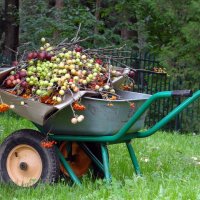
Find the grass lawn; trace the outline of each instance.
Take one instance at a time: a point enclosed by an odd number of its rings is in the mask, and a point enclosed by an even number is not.
[[[128,153],[124,145],[120,144],[109,146],[110,158],[110,164],[112,176],[112,184],[108,185],[102,180],[92,180],[89,174],[82,179],[82,187],[75,186],[71,186],[67,183],[61,180],[60,183],[53,185],[40,185],[36,188],[21,188],[11,185],[0,184],[0,199],[13,200],[49,200],[80,199],[84,200],[93,199],[99,200],[102,199],[125,200],[129,199],[144,200],[148,200],[155,199],[160,200],[164,199],[169,200],[200,200],[200,135],[181,135],[173,133],[158,132],[152,136],[144,139],[137,139],[133,142],[143,175],[142,177],[136,177]],[[1,141],[10,133],[18,129],[27,128],[33,128],[32,124],[26,120],[18,117],[8,112],[0,115],[0,133]]]

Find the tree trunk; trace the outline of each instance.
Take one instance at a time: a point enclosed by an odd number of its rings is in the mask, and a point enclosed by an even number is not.
[[[97,23],[99,21],[100,15],[100,14],[101,0],[96,0],[96,5],[95,16]],[[98,34],[98,28],[96,24],[94,31],[95,34]]]
[[[64,0],[49,0],[48,3],[49,7],[52,8],[52,7],[61,8],[64,6]]]
[[[1,38],[3,33],[4,27],[4,21],[3,16],[0,12],[0,40]]]
[[[56,8],[61,9],[64,5],[64,0],[56,0],[55,5]]]
[[[3,15],[1,12],[0,17],[0,52],[2,52],[5,35],[4,30],[4,21],[5,23]]]
[[[56,0],[55,3],[55,8],[58,9],[58,10],[63,8],[64,4],[64,0]],[[60,34],[58,30],[56,30],[53,34],[53,38],[59,38],[59,34]],[[58,12],[58,16],[57,14],[55,21],[60,21],[60,17]],[[61,12],[60,10],[59,12]]]
[[[4,38],[3,45],[3,55],[11,59],[11,60],[15,60],[15,55],[14,50],[16,53],[19,42],[19,21],[18,23],[19,17],[19,0],[5,0],[4,15],[5,20],[3,25],[3,32],[5,36]]]
[[[99,33],[98,26],[98,22],[100,18],[100,12],[101,4],[101,0],[96,0],[96,7],[95,14],[96,22],[97,22],[94,28],[94,33],[95,35]],[[94,44],[96,44],[95,38],[94,40]]]
[[[126,40],[131,39],[134,43],[138,43],[138,31],[136,30],[130,30],[126,27],[120,30],[122,39]],[[129,22],[128,23],[134,24],[137,23],[137,19],[135,18],[131,18],[129,19],[125,19]],[[138,48],[136,47],[133,48],[136,50],[138,50]]]

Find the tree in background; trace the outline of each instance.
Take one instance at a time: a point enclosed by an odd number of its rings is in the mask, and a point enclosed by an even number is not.
[[[144,11],[142,15],[145,20],[145,31],[148,35],[146,42],[147,42],[150,51],[155,52],[160,58],[164,66],[166,66],[170,72],[174,77],[178,76],[183,79],[182,85],[186,84],[188,88],[192,88],[196,89],[200,87],[199,83],[200,71],[200,55],[199,51],[200,43],[199,39],[200,35],[200,2],[197,0],[169,1],[159,0],[146,0]]]
[[[80,24],[82,24],[80,33],[80,37],[83,38],[90,36],[92,39],[85,43],[86,46],[91,46],[93,41],[95,24],[96,22],[95,17],[88,7],[82,4],[77,0],[73,0],[64,1],[61,5],[56,1],[36,1],[34,2],[20,0],[23,1],[20,14],[21,18],[21,31],[20,38],[21,44],[28,41],[32,41],[34,47],[38,47],[39,43],[41,37],[45,37],[55,43],[61,42],[65,38],[71,39],[74,37],[77,30]],[[32,4],[32,11],[30,12],[26,9]]]
[[[164,66],[174,75],[182,76],[187,83],[194,87],[193,82],[199,83],[199,67],[200,63],[199,48],[200,44],[199,40],[200,32],[200,2],[197,0],[171,0],[167,1],[163,0],[86,0],[45,0],[41,1],[33,0],[20,0],[20,46],[27,42],[31,43],[30,47],[38,49],[40,45],[40,38],[45,37],[55,44],[59,43],[66,38],[70,39],[74,37],[80,23],[81,25],[81,30],[79,34],[81,38],[91,37],[82,44],[86,47],[93,48],[111,45],[114,46],[121,46],[125,44],[130,48],[141,52],[146,51],[152,52],[158,55]],[[18,11],[19,1],[9,0],[7,1],[3,0],[4,4],[0,4],[2,8],[0,24],[3,29],[0,29],[1,45],[1,51],[8,56],[12,53],[6,47],[15,50],[18,43],[18,17],[17,19]]]
[[[138,33],[137,20],[138,22],[136,9],[137,7],[137,0],[119,1],[114,1],[110,0],[108,1],[104,1],[102,10],[101,14],[102,18],[105,23],[106,27],[112,30],[113,38],[116,38],[115,39],[117,43],[128,44],[126,45],[135,49],[138,49]]]
[[[15,53],[13,53],[17,51],[17,49],[19,42],[19,0],[7,0],[1,3],[1,10],[0,17],[1,15],[0,23],[1,27],[0,34],[1,47],[0,48],[4,55],[9,58],[13,60],[15,59]]]

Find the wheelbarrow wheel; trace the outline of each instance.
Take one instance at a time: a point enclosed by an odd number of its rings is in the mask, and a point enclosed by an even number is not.
[[[88,173],[89,169],[92,169],[92,171],[91,171],[94,178],[104,178],[104,174],[98,167],[91,159],[84,150],[76,142],[72,142],[71,145],[71,156],[70,153],[68,151],[68,147],[66,147],[70,144],[67,142],[62,142],[59,149],[65,158],[68,162],[70,166],[74,172],[79,178],[83,176]],[[95,143],[85,143],[85,144],[90,151],[91,151],[93,155],[95,155],[97,159],[101,162],[102,162],[101,149],[99,144]],[[60,168],[61,172],[67,177],[69,177],[69,175],[62,164],[61,163]]]
[[[39,183],[53,183],[57,181],[59,176],[59,163],[58,158],[56,155],[55,147],[49,148],[48,149],[41,146],[41,142],[46,138],[39,132],[34,130],[28,129],[23,129],[13,133],[13,134],[7,137],[5,141],[1,144],[0,149],[0,179],[5,183],[13,183],[19,186],[26,187],[35,186]]]

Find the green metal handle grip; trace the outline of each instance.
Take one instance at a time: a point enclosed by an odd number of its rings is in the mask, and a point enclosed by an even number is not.
[[[172,119],[177,115],[183,110],[196,100],[200,97],[200,90],[198,90],[198,91],[194,93],[191,97],[188,98],[184,101],[178,106],[169,113],[162,119],[158,122],[152,127],[146,131],[144,132],[138,132],[135,137],[140,138],[147,137],[153,134],[165,125]]]
[[[176,91],[172,91],[172,96],[186,97],[191,97],[193,93],[192,90],[174,90]]]

